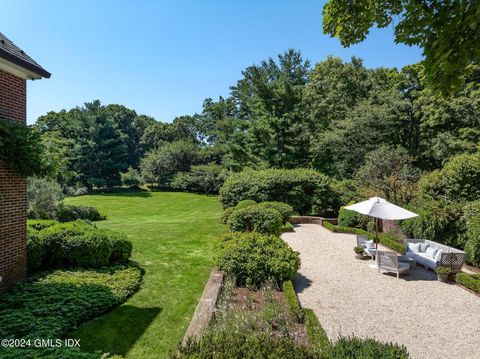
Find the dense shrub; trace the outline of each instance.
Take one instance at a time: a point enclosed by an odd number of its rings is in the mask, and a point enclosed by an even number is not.
[[[348,210],[343,207],[341,207],[339,211],[338,222],[340,226],[349,227],[359,227],[357,228],[367,229],[367,225],[370,220],[368,216],[360,214],[354,211]]]
[[[226,331],[209,331],[197,339],[191,338],[183,345],[179,345],[178,350],[171,354],[171,358],[178,359],[223,358],[271,358],[294,359],[317,359],[322,358],[319,353],[309,347],[296,344],[294,340],[290,338],[275,338],[265,334],[260,334],[254,335],[243,332]]]
[[[180,172],[175,175],[170,184],[173,189],[195,192],[199,192],[207,194],[214,193],[218,193],[219,190],[228,176],[227,170],[223,167],[214,163],[203,165],[195,165],[191,167],[189,172]]]
[[[372,339],[348,338],[343,337],[329,347],[328,353],[327,357],[332,359],[349,358],[360,358],[383,359],[408,359],[409,356],[406,348],[397,344],[389,343],[382,343]]]
[[[125,235],[111,231],[98,229],[94,226],[88,223],[80,221],[75,222],[58,223],[39,230],[33,229],[39,225],[36,223],[28,227],[28,233],[27,246],[29,271],[32,272],[41,268],[55,268],[67,266],[98,267],[102,266],[115,262],[126,262],[131,254],[132,245]]]
[[[269,201],[271,202],[263,202],[259,204],[260,207],[269,208],[275,209],[276,210],[281,214],[283,223],[284,225],[294,213],[293,208],[289,205],[285,203],[273,201]]]
[[[142,179],[140,174],[139,171],[130,166],[129,166],[126,173],[120,173],[121,181],[124,186],[130,187],[134,186],[138,186],[142,183]]]
[[[479,274],[473,275],[465,273],[458,273],[456,276],[456,282],[464,286],[465,287],[470,289],[480,294],[480,276]]]
[[[56,216],[57,220],[61,222],[68,222],[78,220],[98,221],[103,220],[107,218],[99,212],[97,208],[89,206],[85,206],[65,205],[61,204],[58,209]]]
[[[35,219],[55,219],[56,217],[57,211],[61,201],[64,197],[61,187],[57,182],[43,178],[34,177],[30,177],[27,182],[28,218]]]
[[[466,235],[468,239],[465,244],[465,250],[467,254],[467,262],[475,266],[480,267],[480,200],[478,200],[467,204],[464,208],[464,218],[467,230]]]
[[[246,285],[253,287],[257,287],[269,279],[273,280],[280,286],[284,281],[293,279],[300,265],[300,259],[298,253],[294,251],[280,238],[270,235],[264,235],[256,233],[226,233],[221,241],[215,263],[219,269],[224,271],[228,274],[235,276],[237,285],[241,286]]]
[[[298,322],[303,322],[304,316],[303,310],[298,300],[295,290],[293,286],[292,281],[288,280],[290,281],[285,281],[283,284],[283,288],[282,288],[290,310],[291,314],[295,317]]]
[[[236,204],[235,209],[241,209],[253,206],[257,204],[257,202],[253,200],[249,199],[244,199],[246,200],[242,200]]]
[[[414,218],[402,221],[400,225],[407,237],[414,238],[422,238],[431,240],[461,249],[463,249],[465,244],[465,224],[462,215],[462,204],[443,200],[441,201],[424,201],[418,206],[412,209],[420,216]]]
[[[36,231],[40,231],[44,229],[52,226],[58,224],[58,221],[54,220],[28,220],[27,222],[28,224],[27,228],[32,229]]]
[[[282,224],[282,216],[277,210],[270,208],[265,208],[255,205],[239,209],[235,209],[229,217],[228,222],[229,227],[232,232],[249,232],[253,231],[266,234],[271,234],[280,235]]]
[[[436,200],[445,199],[458,202],[463,201],[472,201],[480,199],[480,153],[472,154],[464,153],[451,158],[444,166],[441,170],[434,171],[422,177],[419,182],[419,195],[428,199],[432,199]]]
[[[141,273],[139,269],[133,267],[115,266],[94,270],[79,270],[43,272],[32,276],[27,280],[16,285],[10,290],[0,295],[0,337],[13,339],[62,338],[81,323],[98,316],[123,302],[138,289],[141,281]],[[36,348],[34,357],[48,357],[47,353],[53,358],[94,358],[100,355],[81,356],[76,350],[56,349],[40,349]],[[11,349],[2,357],[13,358],[28,358],[28,350],[18,349]]]
[[[231,175],[225,182],[220,191],[220,200],[225,208],[234,206],[243,199],[252,199],[258,202],[275,201],[287,203],[292,206],[294,210],[300,214],[323,213],[331,211],[334,204],[335,195],[330,185],[330,179],[326,176],[318,171],[306,169],[270,169],[257,171],[249,170]]]
[[[235,212],[235,207],[227,207],[223,212],[220,219],[220,223],[225,224],[227,224],[230,216],[233,212],[234,210]]]

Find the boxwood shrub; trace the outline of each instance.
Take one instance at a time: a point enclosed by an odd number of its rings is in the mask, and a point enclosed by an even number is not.
[[[35,228],[41,228],[37,222],[28,225],[27,238],[28,269],[30,273],[42,268],[59,268],[69,266],[77,266],[94,268],[104,266],[110,263],[119,262],[126,262],[131,255],[132,245],[125,235],[113,231],[98,229],[93,225],[89,223],[81,221],[56,223],[37,231]]]
[[[293,208],[289,205],[285,203],[274,201],[270,201],[268,202],[263,202],[259,204],[260,207],[267,208],[271,208],[276,210],[281,213],[283,224],[285,224],[293,214],[294,212]]]
[[[349,227],[355,227],[365,229],[367,229],[367,225],[370,220],[369,217],[358,213],[354,211],[348,210],[343,207],[341,207],[339,211],[338,218],[338,222],[340,226]]]
[[[308,169],[268,169],[259,171],[249,170],[231,175],[220,189],[220,200],[224,208],[235,206],[239,202],[246,199],[251,199],[257,202],[277,201],[286,203],[292,206],[295,211],[300,214],[310,214],[315,213],[322,214],[330,212],[335,204],[335,194],[330,184],[331,182],[327,176],[317,171]]]
[[[220,219],[220,223],[225,224],[227,224],[230,216],[233,212],[235,209],[235,207],[227,207],[223,212]]]
[[[255,201],[250,199],[246,199],[241,201],[236,204],[235,209],[241,209],[256,205],[258,203]]]
[[[284,281],[293,279],[300,265],[300,260],[298,252],[293,251],[283,240],[278,237],[271,235],[263,235],[255,232],[245,233],[234,232],[225,234],[219,246],[215,259],[215,263],[219,269],[235,277],[237,285],[242,286],[246,285],[250,287],[257,288],[267,280],[273,280],[280,286]]]
[[[283,283],[283,291],[289,307],[291,313],[299,323],[302,323],[304,318],[304,313],[302,308],[297,297],[292,281],[288,280]]]
[[[141,271],[137,268],[118,265],[94,270],[60,270],[38,273],[16,285],[10,290],[0,295],[0,337],[12,339],[63,338],[72,330],[82,323],[100,315],[123,302],[138,289],[141,281]],[[99,358],[101,354],[82,355],[78,349],[67,349],[63,348],[47,349],[36,348],[35,350],[12,349],[6,350],[2,349],[1,358]]]
[[[63,222],[68,222],[78,220],[99,221],[107,218],[99,212],[97,208],[89,206],[85,206],[65,205],[61,204],[59,207],[56,214],[58,221]]]
[[[228,222],[229,227],[232,232],[249,232],[253,231],[266,234],[272,234],[279,235],[282,227],[282,216],[276,209],[261,207],[259,205],[255,205],[244,208],[235,209],[229,217]]]
[[[458,273],[456,276],[456,282],[474,291],[479,294],[480,294],[480,274],[476,274]]]

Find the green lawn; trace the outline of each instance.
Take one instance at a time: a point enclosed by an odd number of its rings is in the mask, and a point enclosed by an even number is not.
[[[129,358],[165,358],[181,339],[188,325],[211,269],[211,261],[215,241],[225,228],[217,223],[221,213],[221,207],[216,197],[183,193],[147,192],[93,195],[66,199],[68,204],[79,204],[95,206],[109,218],[105,221],[97,222],[98,227],[125,232],[134,244],[132,257],[145,271],[141,289],[123,305],[103,316],[85,324],[68,336],[80,338],[82,350],[89,351],[98,350],[123,355]]]

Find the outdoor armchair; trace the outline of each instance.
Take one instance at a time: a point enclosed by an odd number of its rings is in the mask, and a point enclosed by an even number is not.
[[[378,250],[376,254],[377,254],[377,262],[379,274],[382,269],[388,272],[396,273],[398,278],[401,273],[408,273],[410,267],[408,263],[400,262],[397,253],[389,251],[382,251]]]

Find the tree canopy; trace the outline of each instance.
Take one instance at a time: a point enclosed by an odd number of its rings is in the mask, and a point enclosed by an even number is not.
[[[447,94],[459,89],[472,70],[472,65],[479,64],[480,57],[480,2],[468,0],[453,0],[443,1],[421,0],[397,0],[391,1],[371,0],[359,1],[329,0],[325,5],[323,11],[323,32],[333,37],[337,37],[343,46],[349,46],[363,41],[367,36],[371,28],[375,26],[381,28],[388,27],[393,21],[395,30],[395,42],[418,46],[423,50],[425,71],[425,75],[430,88]]]

